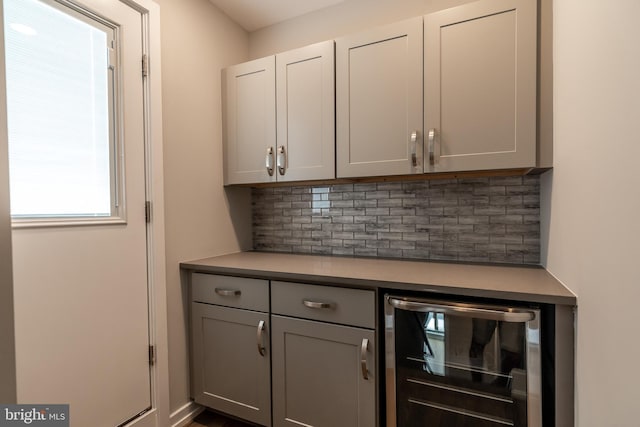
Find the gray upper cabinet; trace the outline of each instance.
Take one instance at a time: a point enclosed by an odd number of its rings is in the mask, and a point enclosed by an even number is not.
[[[423,172],[422,160],[423,98],[423,18],[419,17],[341,38],[336,40],[336,112],[337,178],[409,174]]]
[[[275,87],[275,58],[272,56],[233,66],[223,70],[223,82],[225,86],[223,102],[224,110],[225,170],[225,184],[262,183],[275,181],[276,110],[275,105],[276,94]],[[267,171],[267,162],[271,162],[271,175]]]
[[[538,54],[542,63],[549,61],[550,53],[545,46],[538,52],[538,10],[536,0],[481,0],[388,25],[309,46],[231,67],[225,70],[225,184],[244,184],[452,172],[550,167],[550,138],[543,136],[538,147]],[[545,73],[541,72],[541,99],[549,100],[549,91]],[[540,126],[545,129],[549,118],[542,112]],[[545,28],[548,17],[540,25]]]
[[[442,172],[536,167],[536,103],[537,15],[536,2],[529,0],[483,0],[427,15],[424,21],[425,145],[425,172]]]
[[[293,181],[335,178],[335,106],[334,41],[326,41],[276,55],[277,130],[276,164],[278,181]]]
[[[225,70],[223,76],[226,86],[226,98],[223,102],[225,110],[225,184],[244,184],[325,179],[335,178],[335,112],[334,41],[328,41],[230,67]]]

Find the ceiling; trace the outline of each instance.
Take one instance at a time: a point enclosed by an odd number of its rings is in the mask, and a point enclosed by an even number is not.
[[[280,22],[345,1],[346,0],[209,0],[215,5],[246,30],[250,32]]]

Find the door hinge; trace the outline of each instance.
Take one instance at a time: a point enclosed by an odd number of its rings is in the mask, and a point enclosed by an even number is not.
[[[155,346],[151,345],[149,347],[149,365],[154,367],[156,360]]]
[[[143,54],[142,57],[142,75],[143,77],[147,77],[148,76],[149,66],[148,56],[147,54]]]
[[[146,201],[145,204],[145,221],[146,223],[150,223],[151,221],[151,203],[150,201]]]
[[[108,55],[107,57],[108,61],[108,69],[110,70],[114,70],[116,66],[117,59],[116,52],[116,44],[115,40],[111,40],[107,45],[107,49]]]

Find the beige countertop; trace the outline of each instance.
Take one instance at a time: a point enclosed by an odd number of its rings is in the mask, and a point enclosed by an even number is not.
[[[242,252],[180,263],[183,269],[194,271],[277,280],[297,281],[306,283],[338,285],[363,288],[381,288],[428,292],[554,304],[576,305],[576,296],[543,268],[537,267],[481,265],[453,263],[325,256],[257,252]]]

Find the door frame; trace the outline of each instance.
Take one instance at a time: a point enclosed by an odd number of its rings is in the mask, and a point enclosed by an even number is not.
[[[121,2],[141,12],[143,17],[143,50],[148,56],[148,74],[144,80],[145,182],[147,200],[151,202],[152,210],[151,221],[147,225],[147,250],[149,321],[149,341],[155,348],[155,364],[150,368],[151,386],[151,409],[126,425],[136,427],[167,426],[170,418],[169,405],[168,336],[167,319],[165,251],[162,123],[160,6],[152,0],[111,0]],[[6,92],[4,34],[4,20],[0,19],[0,166],[8,165],[8,149]],[[0,298],[2,312],[9,316],[0,323],[0,336],[8,355],[15,355],[13,319],[13,298]],[[0,236],[11,235],[10,212],[8,200],[8,167],[1,167],[0,172]],[[2,256],[0,260],[3,264],[0,286],[0,294],[11,296],[13,291],[11,256]],[[2,378],[16,379],[15,363],[8,363],[0,372]],[[6,383],[2,387],[0,396],[16,396],[16,381]],[[7,243],[9,255],[11,239],[2,238],[2,254]],[[3,5],[0,1],[0,18],[3,16]],[[9,269],[4,269],[4,263],[8,263]]]
[[[4,22],[3,3],[0,1],[0,341],[2,345],[0,349],[0,402],[15,403],[17,398],[14,326],[13,301],[12,255],[12,235],[9,200],[9,185],[7,131],[5,58],[4,49]]]

